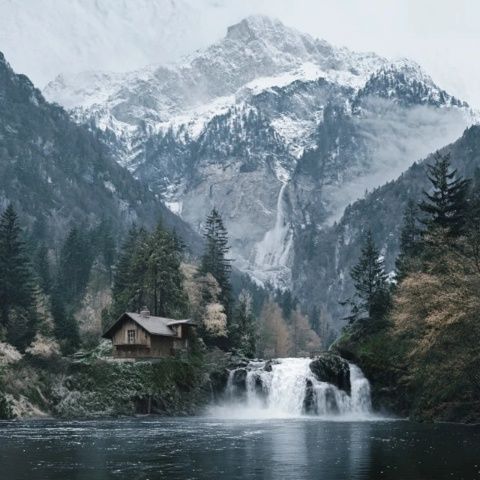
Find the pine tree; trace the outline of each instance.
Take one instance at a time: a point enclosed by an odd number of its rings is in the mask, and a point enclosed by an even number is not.
[[[168,232],[159,224],[151,236],[148,243],[147,266],[146,277],[145,275],[147,294],[149,298],[148,304],[155,315],[177,317],[182,315],[186,310],[186,297],[183,287],[183,276],[180,269],[181,257],[180,244],[177,237]]]
[[[111,320],[115,320],[124,312],[132,309],[131,302],[134,296],[135,285],[139,279],[135,279],[133,275],[133,259],[136,253],[140,236],[143,236],[134,225],[129,231],[120,251],[116,266],[113,282],[112,297],[112,303]]]
[[[125,278],[126,285],[125,296],[125,310],[136,312],[140,311],[145,305],[153,311],[153,308],[148,304],[147,297],[147,289],[145,280],[145,276],[147,271],[147,264],[150,251],[149,243],[150,235],[144,228],[140,228],[138,234],[132,254],[129,265],[130,270],[128,274]]]
[[[403,217],[403,223],[400,235],[400,251],[396,261],[396,275],[397,281],[401,281],[405,276],[411,267],[414,258],[420,253],[421,247],[421,230],[418,224],[418,207],[416,203],[410,199],[407,204]]]
[[[457,175],[457,171],[451,169],[449,154],[443,156],[437,153],[434,165],[428,165],[428,176],[433,188],[433,193],[424,192],[425,200],[420,203],[419,208],[425,213],[427,217],[424,221],[427,227],[427,234],[436,229],[442,229],[451,237],[457,237],[464,232],[466,211],[467,211],[467,197],[469,180],[463,179]]]
[[[276,293],[276,299],[277,303],[281,306],[283,312],[284,318],[289,322],[290,318],[298,303],[297,299],[293,297],[291,291],[287,290],[283,291],[278,289]]]
[[[138,311],[145,306],[155,315],[177,318],[186,314],[187,310],[187,299],[183,287],[183,276],[181,270],[181,242],[176,236],[165,230],[160,223],[151,235],[143,229],[138,230],[134,228],[130,231],[120,253],[116,268],[113,285],[113,299],[111,312],[112,320],[125,311]]]
[[[93,262],[93,255],[89,239],[85,233],[74,226],[70,231],[67,236],[61,250],[57,276],[57,289],[61,294],[63,301],[69,305],[79,302],[83,298],[88,283]]]
[[[228,240],[228,234],[221,217],[218,211],[214,208],[207,218],[204,235],[205,241],[205,249],[201,265],[201,270],[204,274],[208,273],[212,274],[219,284],[222,291],[220,299],[228,315],[230,308],[231,285],[230,283],[231,261],[227,256],[229,251]]]
[[[71,354],[77,349],[80,343],[80,337],[78,325],[72,313],[67,311],[62,299],[58,294],[58,292],[53,292],[51,299],[51,312],[54,322],[54,333],[61,347],[63,354]]]
[[[355,296],[358,301],[353,301],[351,321],[355,321],[362,313],[366,313],[368,319],[375,320],[381,320],[389,307],[390,299],[387,278],[384,267],[384,263],[374,243],[371,231],[368,231],[365,242],[362,248],[360,258],[357,264],[351,269],[351,276],[356,291]]]
[[[48,295],[51,291],[52,287],[53,280],[52,279],[49,258],[49,253],[48,249],[45,244],[42,243],[36,250],[33,263],[35,272],[38,279],[38,283],[44,294]]]
[[[244,356],[251,358],[255,355],[256,342],[255,319],[252,313],[251,306],[252,299],[248,292],[242,291],[239,297],[238,302],[234,311],[228,334],[230,340],[231,346]]]
[[[36,329],[35,294],[35,288],[34,279],[30,263],[25,251],[25,245],[22,239],[22,233],[18,222],[18,218],[12,205],[9,205],[0,218],[0,325],[7,331],[7,340],[18,348],[23,349],[28,345],[33,338]]]

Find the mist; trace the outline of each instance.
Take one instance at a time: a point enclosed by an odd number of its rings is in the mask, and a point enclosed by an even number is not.
[[[466,128],[473,123],[473,118],[461,110],[455,108],[448,110],[425,106],[416,106],[412,108],[404,108],[380,99],[369,99],[368,106],[361,118],[354,120],[359,136],[365,140],[369,151],[367,171],[362,164],[348,172],[347,182],[340,185],[328,185],[324,187],[324,193],[328,208],[332,212],[325,224],[331,224],[340,219],[346,206],[364,196],[366,191],[370,191],[396,178],[416,161],[420,161],[433,152],[458,139]]]

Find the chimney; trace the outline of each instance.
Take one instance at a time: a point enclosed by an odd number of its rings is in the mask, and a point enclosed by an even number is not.
[[[140,315],[143,317],[148,318],[150,316],[150,312],[146,306],[145,305],[141,311],[140,310]]]

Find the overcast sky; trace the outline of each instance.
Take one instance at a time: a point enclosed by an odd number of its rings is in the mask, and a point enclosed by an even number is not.
[[[16,70],[28,74],[40,88],[59,73],[93,69],[124,70],[137,68],[149,63],[170,61],[197,48],[205,46],[224,35],[227,26],[250,14],[261,13],[277,17],[286,24],[335,44],[361,51],[370,50],[388,57],[406,56],[419,62],[441,87],[480,109],[480,1],[470,0],[0,0],[0,48]]]

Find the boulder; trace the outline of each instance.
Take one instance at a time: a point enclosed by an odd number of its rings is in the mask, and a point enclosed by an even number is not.
[[[265,364],[265,365],[263,369],[268,372],[271,372],[272,370],[272,365],[280,363],[276,360],[268,360]]]
[[[303,406],[303,410],[305,414],[316,414],[317,412],[314,389],[312,381],[308,378],[306,381],[306,389],[305,393]]]
[[[215,399],[219,398],[224,391],[228,382],[229,372],[226,368],[220,368],[211,372],[210,372],[209,376],[211,387],[212,392]]]
[[[327,352],[320,355],[310,363],[310,369],[315,376],[317,380],[329,383],[344,391],[349,394],[351,393],[350,374],[350,370],[348,362],[340,356]]]
[[[234,371],[232,379],[232,383],[236,390],[240,392],[245,391],[246,391],[246,386],[247,370],[244,368],[239,368]]]

